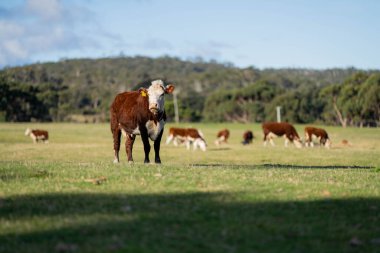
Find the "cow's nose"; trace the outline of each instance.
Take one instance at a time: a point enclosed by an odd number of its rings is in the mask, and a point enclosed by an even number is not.
[[[157,108],[158,107],[157,103],[151,103],[150,108]]]

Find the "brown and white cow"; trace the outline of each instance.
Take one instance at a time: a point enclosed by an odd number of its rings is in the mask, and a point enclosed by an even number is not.
[[[227,141],[229,137],[230,133],[228,129],[222,129],[224,130],[220,130],[217,134],[217,139],[215,141],[215,145],[219,146],[220,145],[223,143],[227,143]]]
[[[243,140],[242,144],[244,145],[248,145],[248,144],[252,143],[252,142],[254,138],[253,132],[249,130],[247,130],[247,131],[243,133]]]
[[[207,145],[203,135],[201,131],[197,129],[193,128],[177,128],[173,127],[169,129],[169,134],[166,141],[166,144],[168,144],[172,141],[175,146],[178,146],[178,141],[179,141],[186,144],[187,149],[190,149],[191,143],[193,144],[193,149],[195,150],[199,147],[202,151],[206,151],[206,147]]]
[[[272,138],[277,137],[284,136],[285,138],[285,147],[287,147],[289,141],[293,142],[297,148],[301,148],[302,147],[302,143],[300,138],[296,130],[293,125],[290,124],[285,122],[267,122],[262,124],[262,127],[264,135],[264,146],[268,145],[267,144],[268,139],[273,147],[275,145]]]
[[[305,146],[308,147],[308,146],[313,147],[314,145],[313,141],[313,137],[319,139],[320,145],[321,146],[325,146],[326,148],[330,148],[331,144],[331,142],[327,133],[324,129],[320,128],[310,127],[312,126],[308,126],[304,128],[305,136]]]
[[[175,86],[170,84],[165,86],[163,80],[155,80],[150,83],[149,88],[141,88],[137,91],[126,92],[118,94],[115,98],[110,108],[111,118],[111,130],[113,135],[114,147],[114,163],[119,163],[119,158],[120,142],[122,131],[126,138],[126,142],[125,142],[127,157],[129,162],[133,162],[132,151],[136,135],[140,135],[144,146],[145,157],[144,162],[149,164],[149,154],[151,147],[149,142],[149,138],[154,141],[155,159],[155,163],[161,163],[160,155],[159,155],[161,139],[166,119],[166,115],[164,109],[164,94],[169,94],[173,92]]]
[[[32,139],[34,143],[36,143],[40,141],[43,141],[44,143],[48,143],[49,136],[48,131],[44,130],[35,129],[33,130],[29,128],[27,128],[25,132],[25,136],[30,136]]]

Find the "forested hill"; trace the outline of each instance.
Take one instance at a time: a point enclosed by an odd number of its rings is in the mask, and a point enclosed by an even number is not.
[[[364,75],[370,75],[379,72],[375,71],[364,72],[353,68],[320,70],[288,68],[284,69],[266,69],[260,70],[252,67],[243,69],[234,67],[230,64],[221,64],[216,62],[192,61],[184,61],[176,58],[166,57],[157,58],[137,57],[113,57],[115,58],[63,60],[55,63],[40,63],[19,67],[2,69],[0,76],[2,98],[0,110],[3,120],[12,121],[26,121],[33,120],[50,121],[78,121],[82,120],[101,121],[107,120],[109,106],[116,94],[122,91],[136,89],[142,81],[155,78],[161,78],[176,85],[180,109],[180,117],[182,121],[198,121],[202,120],[217,121],[253,121],[272,120],[273,115],[268,110],[274,106],[270,102],[285,94],[291,95],[297,93],[300,99],[304,95],[314,92],[313,102],[324,104],[309,110],[317,110],[305,119],[302,115],[291,118],[284,107],[285,119],[300,122],[327,121],[331,123],[339,123],[338,118],[331,117],[327,119],[322,117],[327,102],[320,99],[318,92],[330,86],[344,83],[347,79],[360,72]],[[242,105],[238,108],[224,103],[213,103],[209,98],[221,96],[226,95],[228,102]],[[167,105],[168,116],[173,116],[172,101],[168,96]],[[230,112],[223,112],[225,107]],[[278,104],[285,107],[287,104]],[[249,97],[244,97],[244,92]]]

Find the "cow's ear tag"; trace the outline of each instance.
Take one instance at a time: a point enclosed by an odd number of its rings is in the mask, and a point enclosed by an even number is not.
[[[146,91],[142,90],[141,93],[142,96],[144,97],[148,96],[147,95]]]

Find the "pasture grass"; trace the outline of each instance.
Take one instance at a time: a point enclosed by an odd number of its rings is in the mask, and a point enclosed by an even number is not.
[[[380,129],[327,127],[333,143],[333,148],[329,150],[322,148],[297,149],[291,145],[287,149],[283,145],[284,139],[277,139],[275,147],[263,147],[260,124],[184,124],[180,126],[201,128],[208,142],[208,151],[188,151],[184,148],[164,144],[167,131],[171,125],[167,125],[161,151],[162,165],[143,164],[143,151],[140,137],[136,139],[134,151],[135,164],[131,165],[126,162],[125,147],[121,148],[121,164],[113,164],[112,138],[108,124],[0,124],[0,252],[380,252]],[[50,144],[33,144],[30,138],[23,136],[26,127],[48,129],[50,134]],[[217,131],[225,127],[231,130],[230,143],[217,148],[213,143]],[[252,145],[241,145],[243,131],[252,129],[256,137]],[[349,147],[340,143],[343,138],[351,142]],[[297,129],[300,135],[304,126],[298,125]]]

